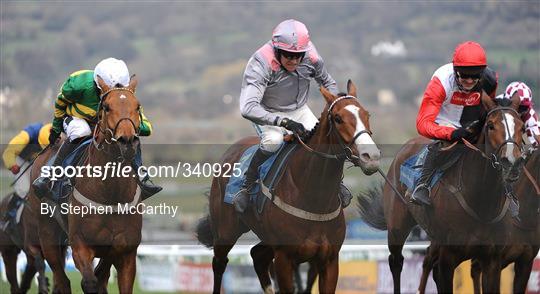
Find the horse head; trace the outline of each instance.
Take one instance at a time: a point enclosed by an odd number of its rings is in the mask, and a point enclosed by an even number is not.
[[[327,124],[329,129],[328,134],[334,136],[347,159],[357,166],[360,166],[362,170],[366,175],[370,175],[376,172],[379,167],[381,153],[371,136],[372,133],[370,129],[369,120],[370,115],[360,103],[357,97],[357,91],[353,82],[350,79],[347,84],[347,94],[342,94],[335,96],[322,86],[320,90],[327,103],[321,118],[321,125]]]
[[[522,137],[524,125],[517,111],[520,101],[518,94],[514,94],[511,99],[499,99],[498,104],[483,92],[482,99],[483,105],[487,113],[483,131],[486,152],[491,158],[493,166],[502,169],[503,180],[509,183],[514,182],[518,179],[521,168],[524,163],[523,144]]]
[[[108,145],[117,145],[119,150],[121,159],[130,161],[135,155],[139,142],[138,138],[141,119],[141,106],[135,95],[135,90],[138,82],[135,76],[131,77],[129,85],[125,88],[120,85],[110,88],[98,75],[98,82],[102,91],[98,113],[98,121],[96,129],[96,141],[99,147],[104,143]]]

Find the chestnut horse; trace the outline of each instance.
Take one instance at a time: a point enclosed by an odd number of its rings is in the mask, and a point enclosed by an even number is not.
[[[33,255],[24,251],[27,261],[20,285],[17,280],[17,259],[19,254],[24,247],[24,243],[19,244],[25,240],[16,240],[4,231],[0,230],[0,251],[4,264],[5,271],[7,279],[10,285],[10,293],[26,293],[30,288],[34,276],[38,271],[38,293],[48,293],[48,281],[45,275],[45,264],[42,257],[35,258]],[[9,195],[4,197],[0,203],[0,215],[4,215],[7,211],[8,207]],[[22,238],[27,233],[25,228],[23,225],[23,219],[21,215],[21,219],[15,228]],[[37,230],[34,230],[33,234],[37,237]],[[19,197],[13,194],[12,193],[13,197]],[[28,210],[25,206],[24,210]]]
[[[376,228],[388,230],[389,263],[393,278],[395,294],[400,292],[400,276],[403,265],[402,247],[411,229],[418,223],[428,234],[432,242],[440,246],[434,276],[439,292],[449,293],[453,291],[453,281],[454,269],[464,260],[476,257],[481,263],[485,274],[483,288],[485,293],[499,292],[500,282],[500,255],[509,231],[505,223],[500,221],[506,213],[509,203],[505,191],[505,185],[516,180],[523,162],[522,153],[522,122],[516,110],[519,103],[519,97],[514,96],[508,106],[499,106],[487,95],[483,92],[481,99],[484,111],[487,111],[484,126],[480,134],[479,145],[467,147],[457,143],[453,148],[465,148],[458,162],[448,169],[431,192],[433,206],[428,208],[412,204],[404,198],[406,187],[400,183],[400,166],[408,158],[419,151],[429,141],[422,137],[412,139],[403,146],[392,163],[388,175],[389,181],[384,185],[382,197],[375,192],[370,191],[363,197],[359,197],[361,214],[365,221]],[[394,188],[398,190],[399,195],[394,192]]]
[[[265,292],[273,292],[270,280],[269,267],[274,257],[279,291],[290,294],[293,290],[293,270],[298,263],[309,261],[315,262],[319,271],[319,290],[322,294],[335,292],[338,276],[338,262],[339,252],[345,236],[345,221],[338,194],[344,163],[346,159],[361,167],[364,173],[371,174],[377,171],[379,165],[380,153],[370,136],[369,115],[356,98],[356,88],[350,80],[347,85],[348,95],[335,96],[322,87],[320,90],[327,103],[322,113],[319,124],[313,132],[308,144],[298,148],[291,157],[280,181],[275,189],[274,197],[266,202],[263,212],[258,217],[251,209],[240,216],[231,205],[224,204],[223,200],[228,178],[218,176],[213,179],[209,201],[210,212],[208,216],[200,221],[197,228],[197,236],[200,242],[209,247],[213,247],[214,294],[220,292],[222,277],[228,261],[227,255],[240,236],[251,229],[262,241],[252,249],[255,268],[262,286]],[[259,142],[257,138],[251,137],[239,141],[228,149],[222,158],[223,162],[236,163],[247,148]]]
[[[540,181],[540,149],[537,148],[527,162],[525,169],[533,172],[530,179],[524,172],[514,186],[514,191],[520,204],[519,211],[519,220],[506,216],[505,221],[510,222],[513,230],[508,245],[503,248],[501,266],[504,268],[514,262],[514,272],[513,293],[525,293],[527,285],[531,272],[534,260],[538,253],[540,245],[540,224],[538,219],[538,215],[540,200],[540,188],[537,186]],[[419,293],[424,293],[430,271],[431,271],[439,253],[437,246],[431,245],[427,251],[423,266],[423,272],[419,288]],[[480,280],[482,268],[480,262],[474,258],[471,265],[471,276],[473,280],[474,290],[475,293],[481,293],[481,284]]]
[[[140,190],[132,172],[128,177],[110,173],[105,177],[91,177],[85,172],[82,178],[74,179],[74,189],[69,198],[68,202],[73,208],[72,213],[63,214],[64,221],[67,221],[67,240],[72,249],[75,265],[82,275],[81,287],[85,293],[106,293],[110,269],[113,264],[118,272],[118,284],[120,293],[132,293],[135,276],[137,248],[141,240],[142,215],[135,213],[119,213],[118,204],[132,206],[140,202]],[[129,166],[135,155],[139,143],[138,134],[141,120],[140,105],[135,95],[137,79],[133,76],[128,87],[108,87],[100,77],[98,82],[102,92],[96,125],[91,143],[86,150],[87,157],[84,161],[84,166],[99,167],[104,174],[106,163]],[[65,234],[57,222],[45,214],[38,214],[40,249],[53,271],[54,283],[54,292],[67,293],[71,291],[70,282],[64,271]],[[38,176],[40,169],[47,161],[52,152],[46,152],[36,159],[32,172],[32,180]],[[29,198],[34,211],[40,211],[40,202],[31,189]],[[86,216],[76,211],[85,207],[100,207],[102,212],[95,210]],[[101,259],[94,271],[93,261],[96,257]]]

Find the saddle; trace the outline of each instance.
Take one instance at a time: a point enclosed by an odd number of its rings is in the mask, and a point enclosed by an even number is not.
[[[299,145],[294,143],[285,142],[281,145],[280,149],[267,159],[259,168],[259,178],[254,186],[249,193],[251,198],[252,203],[255,203],[256,210],[260,215],[266,201],[273,193],[282,176],[291,154],[297,149]],[[238,163],[239,163],[241,172],[239,176],[232,175],[228,183],[225,191],[224,202],[230,204],[231,204],[234,197],[241,187],[245,179],[245,174],[255,151],[260,147],[257,145],[253,145],[244,151]]]
[[[73,190],[73,184],[72,179],[64,176],[64,177],[55,181],[53,185],[51,190],[53,198],[52,200],[59,204],[66,202],[69,196]],[[65,168],[69,166],[81,166],[83,163],[85,156],[84,156],[88,146],[92,141],[92,137],[87,137],[78,145],[76,149],[67,156],[62,163],[62,167]],[[50,159],[48,164],[52,163],[55,159],[56,155]]]
[[[422,168],[425,161],[428,150],[428,145],[426,145],[417,153],[413,155],[403,162],[400,168],[400,182],[407,187],[407,194],[412,193],[417,185],[419,179],[421,175]],[[437,184],[444,174],[444,172],[454,165],[459,159],[463,153],[461,150],[457,152],[453,152],[446,162],[439,164],[430,182],[429,187],[431,189]]]

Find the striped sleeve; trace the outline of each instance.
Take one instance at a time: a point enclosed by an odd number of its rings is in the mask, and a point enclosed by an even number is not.
[[[145,115],[144,116],[142,105],[140,110],[141,116],[141,122],[139,127],[140,129],[140,135],[143,136],[150,136],[152,132],[152,125]]]
[[[16,158],[30,142],[30,135],[25,131],[21,131],[20,133],[11,139],[6,149],[2,155],[5,167],[9,169],[16,164]]]

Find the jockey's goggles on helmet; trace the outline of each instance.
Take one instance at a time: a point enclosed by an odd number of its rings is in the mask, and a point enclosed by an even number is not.
[[[301,59],[304,57],[305,53],[306,52],[289,52],[284,50],[280,50],[281,55],[288,60],[292,60]]]

